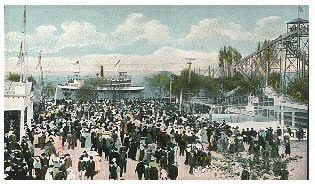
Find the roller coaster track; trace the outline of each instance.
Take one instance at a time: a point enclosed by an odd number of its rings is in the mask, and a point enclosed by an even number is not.
[[[309,27],[303,24],[299,24],[299,29],[295,29],[284,34],[271,41],[258,50],[245,57],[240,60],[233,66],[234,70],[240,72],[248,77],[257,72],[258,67],[255,60],[267,49],[271,47],[275,48],[274,53],[275,57],[271,64],[270,68],[275,69],[283,75],[282,80],[284,84],[293,79],[288,77],[288,73],[295,73],[299,77],[305,76],[308,74],[309,52],[309,40],[308,42],[309,34]]]

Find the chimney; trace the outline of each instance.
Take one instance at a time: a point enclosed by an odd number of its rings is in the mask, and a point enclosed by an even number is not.
[[[104,76],[103,66],[101,66],[101,74],[100,72],[101,77],[105,77]]]

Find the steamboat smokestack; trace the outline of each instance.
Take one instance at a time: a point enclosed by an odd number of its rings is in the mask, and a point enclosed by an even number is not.
[[[101,75],[100,73],[101,77],[104,77],[104,73],[103,66],[101,66]]]

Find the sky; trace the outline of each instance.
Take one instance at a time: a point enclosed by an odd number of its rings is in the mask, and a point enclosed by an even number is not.
[[[132,73],[144,73],[164,70],[179,71],[187,67],[187,58],[195,58],[191,67],[207,70],[209,66],[216,69],[218,62],[218,51],[225,46],[232,46],[245,56],[255,51],[258,42],[267,39],[273,39],[286,32],[286,23],[298,17],[298,6],[290,5],[281,6],[269,5],[260,6],[256,5],[248,6],[217,6],[213,5],[201,6],[103,6],[65,6],[31,5],[26,7],[27,15],[26,34],[27,32],[28,72],[33,73],[40,72],[36,69],[39,52],[42,51],[42,63],[44,72],[51,73],[77,71],[95,73],[99,71],[102,64],[106,71],[126,71]],[[6,5],[4,11],[4,40],[5,72],[19,72],[18,58],[23,29],[22,25],[24,6],[12,5]],[[304,11],[299,13],[301,18],[308,19],[308,6],[301,6]],[[72,64],[80,60],[80,66]],[[122,61],[115,67],[118,60]]]

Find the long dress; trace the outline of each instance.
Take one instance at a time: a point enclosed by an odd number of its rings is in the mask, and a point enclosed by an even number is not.
[[[81,148],[85,148],[86,140],[86,133],[83,132],[81,135],[80,141],[81,143]]]
[[[72,169],[68,169],[67,172],[67,176],[66,180],[76,180],[76,177],[74,171]]]
[[[33,143],[34,147],[38,147],[39,141],[39,136],[37,133],[35,136],[34,134],[34,139]]]
[[[290,144],[288,141],[285,145],[285,153],[286,155],[290,155],[291,153]]]
[[[62,139],[61,138],[62,136],[59,137],[59,138],[55,140],[56,150],[57,148],[57,154],[60,155],[64,155],[64,150],[62,146]]]
[[[90,133],[86,133],[86,136],[85,147],[90,148],[92,145],[91,138],[91,134]]]
[[[160,174],[161,173],[160,177],[162,180],[166,180],[168,175],[166,170],[165,169],[161,169],[161,170]]]
[[[207,131],[206,130],[202,128],[200,131],[200,136],[203,143],[208,143],[208,138]]]
[[[209,151],[215,151],[216,150],[216,146],[214,138],[213,134],[212,136],[211,134],[209,146]]]

